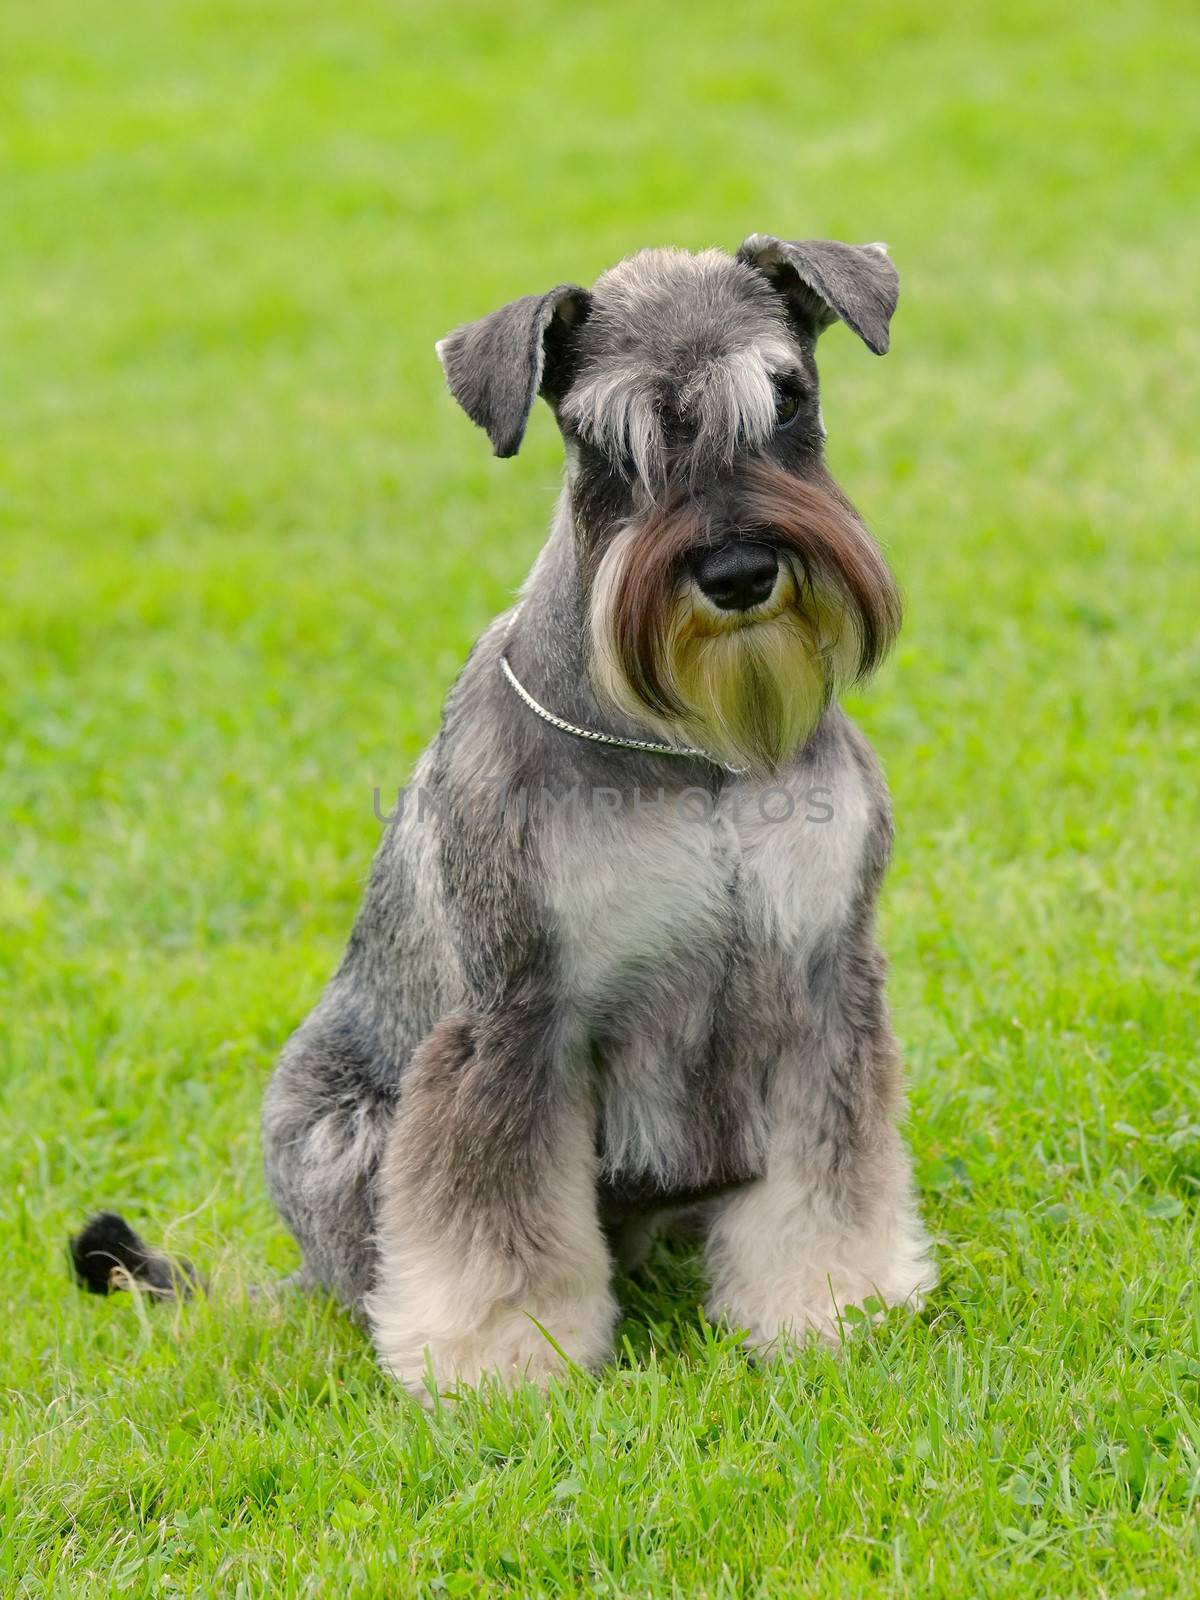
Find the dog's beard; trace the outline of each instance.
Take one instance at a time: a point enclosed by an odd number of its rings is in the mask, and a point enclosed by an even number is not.
[[[796,478],[761,460],[747,466],[738,480],[741,533],[770,541],[778,552],[779,573],[773,595],[750,612],[722,612],[707,602],[685,570],[686,560],[712,541],[702,506],[692,499],[653,510],[625,526],[609,544],[594,575],[591,604],[592,678],[598,696],[673,743],[698,745],[731,766],[764,776],[778,769],[804,744],[832,699],[879,663],[899,629],[899,599],[886,561],[851,508],[833,489]]]

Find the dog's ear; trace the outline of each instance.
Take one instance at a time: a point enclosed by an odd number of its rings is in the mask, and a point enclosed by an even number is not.
[[[846,323],[877,356],[889,349],[889,324],[899,298],[898,275],[884,244],[851,245],[827,240],[787,241],[763,234],[751,234],[741,246],[736,259],[764,272],[798,318],[818,332],[838,319]]]
[[[541,295],[526,296],[450,333],[435,346],[451,392],[473,422],[486,430],[497,457],[510,457],[518,452],[536,396],[541,393],[554,402],[569,384],[574,330],[587,318],[591,296],[580,286],[566,284]]]

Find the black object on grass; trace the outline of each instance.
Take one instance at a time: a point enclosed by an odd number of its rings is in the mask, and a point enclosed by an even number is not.
[[[205,1285],[195,1267],[186,1260],[171,1258],[151,1250],[122,1217],[112,1212],[100,1212],[91,1217],[82,1230],[70,1240],[70,1252],[77,1282],[91,1293],[105,1295],[116,1290],[133,1286],[162,1298],[186,1298]]]

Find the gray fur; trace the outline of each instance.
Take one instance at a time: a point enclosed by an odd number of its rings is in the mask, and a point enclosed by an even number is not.
[[[646,729],[598,698],[591,685],[587,617],[596,557],[647,496],[685,471],[691,492],[736,495],[737,454],[765,450],[797,474],[823,474],[812,345],[791,327],[771,283],[743,258],[643,252],[601,279],[589,300],[573,289],[530,298],[453,335],[442,355],[453,391],[503,455],[516,448],[542,375],[542,337],[564,295],[588,313],[556,349],[553,403],[571,442],[569,480],[520,607],[487,629],[450,693],[440,730],[413,777],[425,809],[406,803],[385,832],[345,958],[317,1007],[290,1042],[267,1093],[263,1126],[268,1184],[314,1275],[370,1320],[384,1363],[416,1390],[427,1358],[438,1382],[553,1371],[531,1317],[575,1360],[602,1360],[614,1317],[605,1238],[648,1238],[656,1213],[703,1203],[716,1314],[747,1328],[757,1348],[827,1325],[810,1301],[834,1281],[840,1294],[915,1300],[932,1281],[895,1125],[901,1088],[872,916],[892,837],[887,791],[868,745],[834,704],[772,784],[792,795],[828,789],[833,821],[764,821],[764,785],[705,762],[590,745],[546,725],[517,698],[498,669],[502,653],[539,701],[574,723],[638,738]],[[781,362],[811,383],[811,405],[787,440],[769,435],[761,397]],[[620,810],[556,807],[555,797],[612,790]],[[783,1255],[754,1272],[755,1239],[767,1231]],[[482,776],[508,785],[510,804],[487,803]],[[870,1253],[881,1237],[898,1241],[885,1260]],[[690,790],[704,818],[679,811]],[[661,811],[633,804],[662,795]]]

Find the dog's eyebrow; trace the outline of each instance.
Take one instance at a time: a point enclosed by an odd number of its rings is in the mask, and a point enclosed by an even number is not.
[[[739,442],[758,445],[770,437],[775,425],[775,381],[782,374],[804,377],[793,350],[784,336],[765,334],[751,343],[713,355],[697,364],[681,383],[665,371],[656,372],[628,359],[604,364],[576,384],[565,401],[563,412],[585,437],[615,459],[630,456],[642,480],[652,486],[661,480],[665,457],[664,406],[667,395],[674,395],[674,411],[693,424],[692,450],[728,460]]]
[[[682,397],[697,419],[696,448],[727,460],[738,443],[762,444],[774,431],[776,406],[775,379],[777,367],[795,365],[795,356],[785,338],[767,335],[750,344],[726,353],[696,371],[683,387]]]
[[[587,441],[599,447],[616,460],[631,456],[639,476],[650,485],[661,478],[665,449],[660,395],[656,386],[625,366],[599,372],[573,387],[562,410]]]

